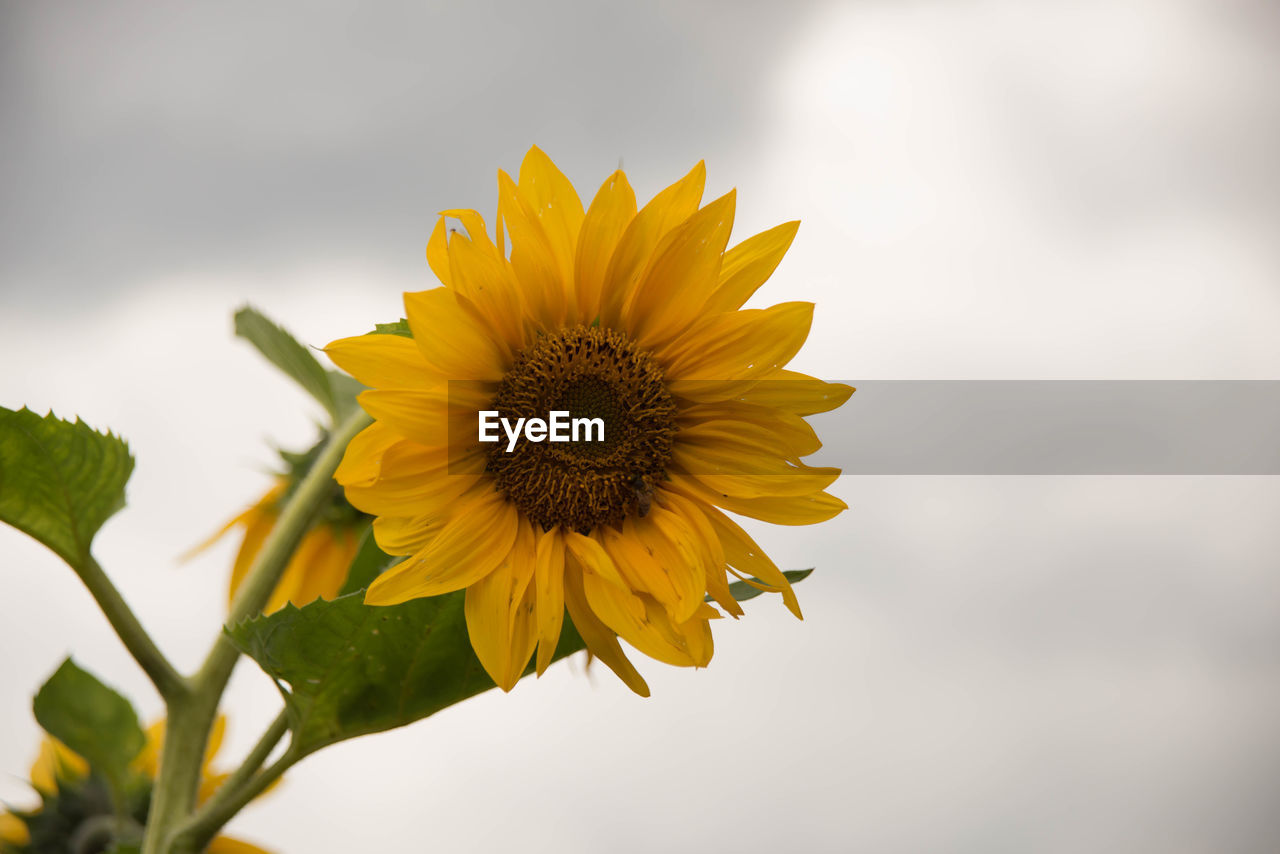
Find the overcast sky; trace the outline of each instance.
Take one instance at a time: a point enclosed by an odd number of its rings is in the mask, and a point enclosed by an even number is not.
[[[230,333],[233,309],[251,300],[316,346],[400,315],[400,292],[433,286],[422,249],[438,209],[495,209],[495,174],[539,143],[588,197],[620,161],[646,197],[705,157],[711,194],[739,188],[738,238],[794,217],[804,221],[793,250],[757,302],[814,299],[817,319],[798,367],[834,379],[1280,379],[1280,88],[1280,19],[1273,3],[1200,0],[921,2],[901,3],[406,4],[402,6],[2,4],[0,28],[0,404],[75,414],[128,436],[138,460],[126,510],[104,528],[95,550],[159,641],[185,668],[197,664],[220,622],[231,544],[182,565],[175,558],[266,489],[271,443],[309,444],[319,412]],[[505,695],[494,691],[398,732],[359,739],[306,759],[271,797],[234,820],[232,831],[279,851],[964,851],[1268,852],[1280,836],[1280,485],[1275,477],[854,477],[836,484],[851,510],[817,529],[751,529],[782,566],[818,568],[797,590],[807,619],[795,622],[775,600],[754,599],[744,620],[718,627],[711,667],[685,672],[635,657],[655,696],[638,700],[610,675],[569,662]],[[162,708],[73,575],[40,546],[7,529],[0,537],[0,800],[26,803],[25,774],[39,738],[28,697],[66,654],[130,694],[148,718]],[[232,682],[227,763],[249,747],[279,706],[275,687],[246,662]]]

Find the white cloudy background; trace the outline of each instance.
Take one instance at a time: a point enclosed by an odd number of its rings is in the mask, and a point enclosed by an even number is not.
[[[317,409],[230,334],[231,311],[250,300],[316,346],[400,315],[399,293],[432,286],[422,247],[439,208],[494,209],[496,168],[515,169],[529,143],[542,145],[588,197],[620,159],[646,197],[705,157],[711,193],[739,188],[738,236],[799,216],[801,236],[761,300],[814,299],[819,311],[801,367],[837,379],[1280,379],[1280,88],[1280,13],[1266,0],[604,4],[537,4],[3,4],[0,13],[0,404],[75,414],[128,436],[138,459],[127,508],[102,531],[96,552],[165,649],[191,668],[218,629],[231,543],[183,565],[175,558],[266,488],[271,444],[309,443]],[[794,622],[776,601],[756,600],[742,622],[719,626],[713,666],[690,673],[643,661],[654,697],[636,699],[608,673],[567,663],[505,695],[492,691],[409,728],[336,746],[301,763],[276,792],[235,819],[231,831],[279,851],[990,851],[1265,852],[1280,841],[1280,483],[1268,477],[844,477],[836,488],[852,509],[817,529],[752,529],[782,565],[818,567],[799,589],[807,620]],[[148,718],[162,708],[71,572],[23,535],[0,530],[0,801],[28,802],[22,780],[39,738],[28,696],[67,653],[131,695]],[[246,661],[232,681],[227,762],[246,750],[279,706],[275,688]]]

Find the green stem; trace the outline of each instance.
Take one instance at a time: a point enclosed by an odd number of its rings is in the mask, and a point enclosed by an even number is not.
[[[186,692],[186,682],[158,648],[102,568],[93,557],[89,556],[77,573],[132,657],[136,660],[163,698],[167,700]]]
[[[197,850],[193,836],[176,837],[176,829],[193,813],[203,762],[203,755],[219,702],[240,654],[223,632],[218,637],[199,671],[190,681],[190,694],[176,697],[169,705],[164,747],[141,854],[191,854]],[[231,604],[227,624],[234,624],[261,613],[302,538],[328,497],[331,479],[350,440],[372,420],[359,409],[335,429],[320,455],[284,506]],[[222,821],[226,820],[244,804],[239,803]]]
[[[220,815],[229,803],[233,803],[239,793],[262,767],[269,755],[288,730],[288,714],[282,711],[272,723],[242,763],[198,810],[193,816],[177,829],[175,836],[187,836],[200,837],[206,829],[211,834],[221,826],[234,811],[213,825],[211,817]]]
[[[160,766],[152,797],[142,849],[143,854],[163,854],[168,851],[168,829],[189,812],[194,804],[203,765],[203,756],[214,715],[205,696],[194,693],[190,696],[169,703]]]
[[[302,758],[301,753],[295,752],[292,747],[268,767],[255,774],[251,771],[233,785],[231,779],[187,821],[176,829],[174,835],[174,849],[186,851],[199,851],[206,847],[220,828],[235,814],[278,780],[286,770]],[[246,763],[241,770],[250,766]]]

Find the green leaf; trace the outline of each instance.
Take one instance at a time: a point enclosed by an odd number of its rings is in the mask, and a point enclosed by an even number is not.
[[[765,592],[751,585],[745,581],[736,581],[729,585],[730,593],[736,601],[746,601],[754,598]],[[813,568],[797,570],[787,570],[782,573],[793,585],[806,578],[813,572]],[[753,577],[753,581],[764,584],[760,579]]]
[[[375,324],[375,330],[369,334],[390,334],[413,338],[412,333],[407,320],[403,318],[393,323],[381,323]]]
[[[17,412],[0,407],[0,519],[40,541],[78,570],[88,564],[92,538],[107,519],[125,505],[125,486],[135,464],[126,443],[116,435],[98,433],[78,419],[74,423],[58,419],[51,413],[43,417],[25,408]]]
[[[328,601],[320,599],[299,609],[291,604],[273,614],[252,618],[227,630],[234,644],[276,680],[286,700],[295,747],[304,755],[328,744],[409,724],[465,699],[494,687],[472,650],[463,613],[464,591],[420,599],[393,606],[366,606],[363,591]],[[555,655],[557,659],[582,649],[584,644],[567,617]]]
[[[126,794],[131,762],[143,748],[146,740],[135,711],[128,700],[79,667],[69,657],[39,690],[33,701],[34,717],[45,730],[87,761],[91,769],[99,773],[121,798]]]
[[[249,341],[269,360],[295,381],[322,405],[335,419],[339,417],[339,407],[330,381],[329,374],[311,352],[280,326],[274,323],[255,309],[247,306],[237,311],[234,318],[236,335]]]
[[[305,755],[323,746],[354,737],[406,725],[495,686],[474,655],[464,620],[464,591],[383,607],[365,606],[363,589],[330,601],[318,600],[299,609],[291,604],[273,614],[252,618],[226,630],[233,643],[276,680],[285,698],[297,747]],[[370,531],[353,562],[346,587],[370,582],[395,559],[381,552]],[[559,659],[585,647],[567,615],[554,659]],[[735,598],[746,601],[761,592],[741,581],[730,586]],[[794,583],[807,577],[812,570],[797,570],[784,573]]]
[[[396,558],[383,552],[378,545],[370,526],[364,533],[355,556],[348,570],[348,576],[338,595],[343,596],[363,590],[379,575],[389,567]]]

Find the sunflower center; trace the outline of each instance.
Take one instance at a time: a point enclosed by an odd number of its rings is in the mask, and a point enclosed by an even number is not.
[[[629,512],[645,515],[654,487],[664,478],[675,430],[675,405],[664,385],[661,371],[646,352],[636,349],[621,332],[580,326],[540,339],[520,353],[501,382],[492,407],[513,424],[519,417],[548,419],[552,410],[567,411],[572,419],[600,419],[604,426],[602,441],[518,442],[509,453],[502,442],[489,449],[488,466],[499,488],[530,518],[547,529],[559,524],[584,533],[599,525],[620,523]]]

